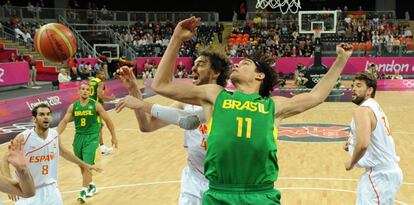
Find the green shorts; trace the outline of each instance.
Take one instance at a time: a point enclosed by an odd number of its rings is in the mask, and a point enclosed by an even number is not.
[[[88,164],[93,165],[95,164],[95,159],[98,147],[99,147],[99,132],[95,134],[86,135],[80,134],[75,134],[74,140],[72,145],[75,156],[76,156],[80,159]]]
[[[202,201],[202,205],[259,205],[280,205],[281,193],[275,189],[273,184],[263,185],[243,186],[243,187],[231,185],[225,185],[221,184],[219,185],[210,183],[209,189],[203,194]]]

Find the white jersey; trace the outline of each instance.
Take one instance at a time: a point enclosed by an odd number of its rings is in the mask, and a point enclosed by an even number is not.
[[[364,102],[359,106],[369,107],[373,112],[377,120],[375,128],[371,133],[371,142],[368,147],[366,152],[362,158],[357,162],[356,166],[358,167],[367,168],[385,165],[394,163],[396,164],[399,162],[399,158],[396,153],[395,148],[395,144],[390,132],[389,125],[387,118],[377,102],[374,99],[370,98]],[[349,142],[349,154],[352,156],[355,146],[357,138],[356,133],[356,126],[354,120],[352,118],[350,135]]]
[[[207,125],[202,121],[206,121],[203,119],[199,119],[202,123],[198,129],[190,130],[185,130],[184,135],[184,146],[187,150],[188,156],[188,166],[194,171],[200,174],[204,179],[204,162],[206,154],[206,150],[207,130]],[[194,112],[203,112],[202,107],[193,105],[185,104],[184,106],[184,110]]]
[[[48,129],[48,136],[44,139],[40,138],[34,130],[35,129],[31,129],[23,132],[24,140],[24,147],[23,152],[25,156],[27,166],[33,178],[34,182],[36,188],[42,187],[46,185],[57,183],[57,175],[59,155],[59,151],[58,134],[56,130],[52,129]]]

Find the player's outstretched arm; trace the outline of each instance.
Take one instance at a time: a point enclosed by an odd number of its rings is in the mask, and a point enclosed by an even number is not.
[[[133,72],[133,67],[123,66],[115,71],[113,75],[119,80],[122,82],[123,86],[127,89],[129,94],[139,98],[140,99],[142,99],[142,96],[139,90],[139,88],[138,84],[136,80],[135,74]]]
[[[31,197],[35,195],[35,187],[33,179],[26,165],[25,159],[23,153],[23,147],[22,136],[14,138],[16,139],[11,140],[10,144],[8,148],[8,153],[5,158],[3,162],[3,166],[8,166],[4,171],[2,167],[3,174],[4,174],[10,178],[0,175],[0,191],[8,194],[12,200],[17,198],[13,195],[21,196],[26,198]],[[9,163],[15,167],[17,174],[20,180],[17,182],[11,179],[10,174]]]
[[[335,61],[329,70],[314,88],[309,93],[305,93],[297,95],[291,98],[287,98],[278,96],[272,97],[275,101],[276,105],[276,113],[275,117],[285,118],[301,113],[322,103],[323,103],[326,98],[329,94],[333,88],[337,80],[344,68],[348,60],[352,53],[352,46],[347,44],[340,44],[336,46],[337,57]]]
[[[71,104],[67,110],[67,111],[64,117],[60,122],[58,125],[57,130],[58,134],[61,135],[65,129],[68,123],[73,120],[73,104]]]
[[[191,17],[178,23],[174,31],[173,35],[161,60],[152,85],[153,90],[159,94],[178,101],[196,105],[201,105],[205,101],[214,103],[216,96],[223,89],[217,85],[207,85],[197,86],[190,84],[177,82],[173,82],[174,74],[174,68],[178,52],[183,42],[191,39],[196,33],[196,28],[200,21],[200,18]],[[212,95],[214,99],[208,99]]]
[[[142,100],[142,95],[136,82],[135,76],[131,68],[123,66],[114,73],[117,79],[121,81],[123,85],[128,91],[129,95],[122,99],[116,106],[115,110],[118,112],[122,111],[125,107],[133,109],[136,118],[140,129],[143,132],[151,132],[166,126],[169,124],[163,122],[160,120],[151,116],[150,114],[153,103],[146,102]]]
[[[187,111],[182,109],[183,105],[181,104],[183,103],[175,102],[169,106],[165,106],[148,102],[141,100],[129,95],[120,101],[116,106],[115,110],[119,112],[126,107],[134,110],[137,119],[139,124],[140,130],[143,132],[151,132],[157,130],[170,124],[177,125],[184,129],[191,130],[196,129],[204,118],[204,112],[197,112]]]
[[[115,148],[118,148],[118,143],[116,134],[114,125],[109,117],[101,104],[97,102],[96,104],[95,102],[96,108],[96,109],[99,115],[105,122],[111,134],[112,138],[111,140],[112,144]]]

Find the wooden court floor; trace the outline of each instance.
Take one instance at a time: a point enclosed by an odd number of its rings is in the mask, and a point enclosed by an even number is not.
[[[98,165],[103,168],[105,172],[95,174],[94,180],[98,187],[100,193],[89,200],[86,204],[103,205],[170,205],[177,204],[179,192],[181,171],[186,162],[186,154],[182,145],[183,139],[183,131],[177,127],[169,126],[152,133],[143,133],[139,130],[132,111],[127,109],[118,114],[111,110],[109,114],[115,125],[119,141],[119,149],[112,154],[105,156],[99,156]],[[344,168],[344,163],[348,156],[342,149],[343,142],[337,143],[298,143],[283,141],[278,141],[278,155],[280,171],[280,176],[275,185],[282,193],[282,204],[292,205],[305,204],[316,204],[320,205],[335,204],[355,204],[355,192],[359,176],[363,173],[363,169],[355,169],[347,173]],[[404,174],[404,182],[398,195],[396,204],[414,204],[414,170],[412,166],[414,159],[414,102],[414,92],[378,92],[376,98],[382,106],[389,119],[398,154],[401,158],[400,164]],[[349,125],[355,106],[351,103],[333,102],[335,103],[324,103],[316,108],[286,120],[282,123],[329,123]],[[61,158],[59,169],[59,186],[65,204],[70,205],[78,204],[76,199],[81,186],[81,176],[78,167]],[[72,122],[61,137],[65,146],[70,149],[74,131]],[[148,101],[165,104],[172,102],[159,96],[153,96]],[[105,141],[109,144],[109,132],[104,128]],[[2,196],[4,204],[12,204],[3,193]],[[5,146],[0,146],[0,154],[4,154]]]

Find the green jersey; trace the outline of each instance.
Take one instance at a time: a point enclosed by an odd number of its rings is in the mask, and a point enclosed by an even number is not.
[[[98,93],[97,95],[98,89],[98,84],[103,81],[98,78],[94,78],[90,81],[89,86],[90,84],[90,99],[92,99],[102,104],[103,106],[104,102],[102,99],[98,98]],[[105,91],[105,87],[104,85],[104,89]]]
[[[277,135],[277,130],[274,125],[274,120],[275,104],[271,98],[264,98],[257,94],[244,94],[238,91],[232,92],[223,89],[217,97],[209,127],[209,136],[207,140],[207,150],[205,162],[205,175],[211,184],[255,185],[261,185],[268,184],[272,187],[278,176],[277,149],[276,143]]]
[[[76,101],[73,105],[73,114],[75,126],[76,134],[81,134],[85,135],[99,133],[100,125],[99,121],[98,120],[98,114],[96,108],[96,101],[89,99],[87,104],[84,106],[81,105],[80,100]]]

